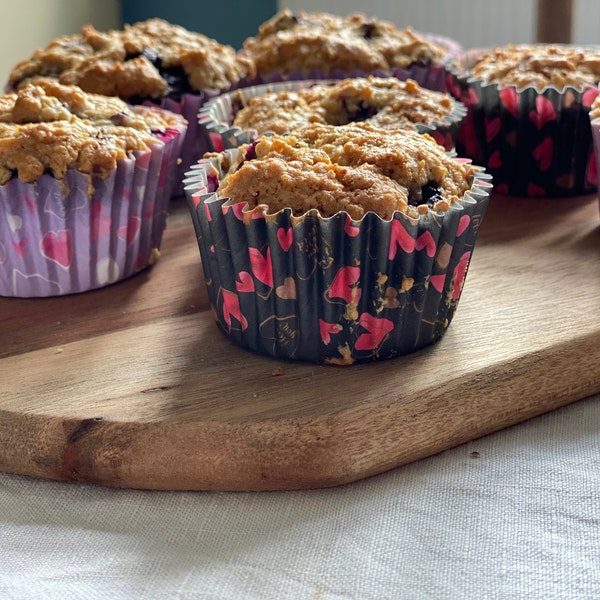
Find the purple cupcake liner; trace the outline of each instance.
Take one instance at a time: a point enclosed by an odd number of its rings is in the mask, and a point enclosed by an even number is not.
[[[203,129],[198,126],[198,113],[205,102],[219,94],[219,90],[207,90],[194,94],[188,93],[175,97],[164,97],[158,104],[148,100],[143,103],[149,106],[159,106],[164,109],[183,116],[188,122],[187,130],[182,141],[177,162],[171,170],[170,176],[173,182],[171,194],[173,198],[184,196],[183,180],[191,165],[195,164],[203,157],[204,153],[210,150],[210,146]]]
[[[471,190],[444,213],[429,212],[417,218],[398,212],[387,222],[372,212],[355,222],[344,211],[328,219],[312,211],[295,218],[288,209],[269,215],[260,207],[253,209],[218,198],[215,193],[220,175],[217,158],[203,161],[189,173],[186,182],[186,194],[198,242],[208,296],[219,327],[227,336],[245,349],[272,357],[338,365],[392,358],[412,352],[438,340],[448,328],[458,304],[478,233],[492,190],[489,174],[476,166]]]
[[[589,118],[590,107],[600,90],[592,85],[580,90],[570,87],[560,92],[551,86],[539,92],[531,86],[518,92],[514,86],[501,88],[496,84],[483,82],[469,75],[467,71],[484,49],[474,49],[464,54],[461,68],[450,69],[447,90],[467,107],[467,114],[458,133],[456,148],[458,154],[470,158],[487,169],[494,179],[494,191],[500,194],[524,197],[568,197],[595,193],[598,184]]]
[[[17,297],[36,297],[57,296],[88,291],[123,280],[146,268],[156,260],[166,222],[172,182],[169,176],[178,155],[182,131],[170,130],[161,138],[165,143],[152,145],[149,151],[136,153],[118,163],[116,168],[103,180],[74,170],[68,170],[63,181],[44,173],[36,183],[24,183],[15,178],[0,187],[0,296]]]
[[[253,129],[244,129],[232,125],[238,110],[247,104],[249,99],[271,93],[277,93],[285,91],[299,91],[310,87],[315,84],[332,83],[338,80],[312,80],[292,81],[264,84],[245,88],[222,94],[206,102],[199,111],[198,118],[198,123],[212,151],[220,152],[226,149],[233,148],[253,141],[260,133]],[[425,124],[416,124],[414,129],[420,133],[426,133],[430,135],[448,151],[454,149],[461,124],[467,113],[467,109],[461,102],[451,99],[453,103],[452,111],[440,120]]]

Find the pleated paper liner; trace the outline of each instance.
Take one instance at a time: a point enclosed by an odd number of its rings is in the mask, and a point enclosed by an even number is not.
[[[46,173],[36,183],[23,183],[15,177],[0,187],[0,295],[16,297],[44,297],[77,293],[99,288],[127,278],[150,266],[158,258],[172,187],[172,176],[183,137],[183,128],[170,130],[157,136],[163,143],[152,144],[149,151],[137,152],[118,163],[116,167],[104,180],[70,169],[62,181]]]
[[[550,86],[539,92],[532,86],[519,91],[513,86],[502,88],[496,84],[483,82],[469,75],[468,70],[475,60],[485,50],[475,49],[465,53],[461,68],[452,69],[448,77],[448,91],[467,106],[468,111],[459,132],[456,147],[458,155],[470,157],[476,164],[484,166],[493,177],[495,193],[525,197],[568,197],[595,193],[598,183],[589,116],[590,107],[600,90],[592,85],[580,90],[570,87],[560,91]]]
[[[229,148],[235,148],[243,144],[253,141],[259,134],[267,134],[270,132],[258,132],[253,129],[244,129],[232,125],[238,110],[247,104],[249,99],[271,93],[277,93],[287,91],[299,91],[309,88],[315,84],[334,83],[339,80],[312,80],[290,81],[252,86],[225,93],[206,102],[200,110],[198,117],[198,122],[212,150],[219,152]],[[437,121],[415,124],[414,129],[420,133],[430,134],[435,140],[447,150],[454,149],[461,123],[466,115],[466,109],[462,103],[452,99],[452,110],[448,115]]]
[[[208,294],[219,328],[240,346],[254,352],[272,357],[338,365],[392,358],[415,351],[440,339],[449,326],[459,301],[478,234],[492,187],[489,175],[477,167],[471,189],[445,213],[430,212],[415,219],[398,211],[387,221],[370,212],[355,222],[344,211],[326,219],[313,211],[296,218],[288,208],[271,215],[261,206],[251,210],[244,204],[233,204],[215,194],[220,175],[217,158],[203,161],[188,173],[185,190],[198,242]]]

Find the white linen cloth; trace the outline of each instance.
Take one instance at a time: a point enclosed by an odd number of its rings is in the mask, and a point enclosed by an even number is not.
[[[0,599],[209,599],[262,600],[294,598],[312,600],[453,599],[600,599],[600,396],[595,396],[462,446],[366,480],[333,489],[293,492],[234,493],[136,491],[40,480],[0,473]]]

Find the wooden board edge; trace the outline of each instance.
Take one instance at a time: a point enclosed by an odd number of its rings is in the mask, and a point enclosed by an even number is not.
[[[276,420],[253,423],[115,423],[100,419],[70,420],[32,415],[21,415],[0,411],[0,470],[29,476],[137,489],[238,491],[287,490],[331,487],[356,481],[438,453],[600,392],[600,385],[594,351],[600,343],[600,333],[595,332],[568,342],[448,381],[434,393],[406,402],[394,397],[374,411],[368,406],[360,406],[321,418]],[[542,381],[529,375],[540,370],[548,375]]]

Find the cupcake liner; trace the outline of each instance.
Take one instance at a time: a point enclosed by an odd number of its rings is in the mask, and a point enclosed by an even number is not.
[[[188,122],[188,127],[182,142],[177,163],[171,171],[172,185],[172,190],[171,194],[173,198],[184,196],[183,180],[191,165],[197,163],[210,148],[210,146],[203,129],[199,127],[197,115],[204,103],[219,94],[219,90],[207,90],[194,94],[186,93],[181,95],[164,98],[157,104],[149,100],[143,103],[148,106],[159,106],[164,109],[182,115]]]
[[[388,221],[368,212],[360,221],[353,221],[345,211],[327,219],[312,211],[295,218],[288,209],[269,215],[260,206],[254,209],[219,198],[215,193],[219,178],[218,158],[203,161],[187,174],[186,194],[200,250],[208,296],[220,329],[240,346],[257,353],[279,358],[339,365],[396,357],[412,352],[438,340],[449,326],[459,301],[481,221],[488,203],[491,190],[490,176],[477,167],[471,190],[444,213],[429,212],[415,219],[399,211]],[[227,150],[235,157],[236,150]]]
[[[448,76],[448,91],[467,106],[467,113],[458,135],[456,150],[459,155],[469,157],[476,163],[484,166],[494,178],[494,189],[496,193],[526,197],[566,197],[590,194],[597,190],[592,140],[589,119],[590,106],[600,90],[592,85],[580,91],[568,86],[563,92],[551,87],[538,92],[533,86],[519,91],[513,86],[503,88],[493,83],[485,83],[471,76],[466,72],[484,50],[474,49],[463,55],[462,68],[451,69]]]
[[[212,151],[220,152],[226,149],[234,148],[252,141],[259,135],[255,129],[243,129],[232,124],[239,108],[245,106],[250,98],[261,96],[270,93],[277,93],[285,91],[299,91],[310,87],[315,84],[332,83],[338,80],[326,79],[316,80],[286,81],[274,83],[262,84],[225,93],[209,100],[201,108],[198,115],[198,123]],[[452,111],[439,121],[434,121],[428,124],[416,124],[414,129],[421,133],[429,134],[448,151],[454,149],[460,126],[467,113],[465,106],[460,102],[453,100],[453,106]]]
[[[166,220],[172,182],[168,174],[173,170],[182,137],[180,130],[170,130],[162,137],[164,144],[152,144],[150,151],[138,152],[118,163],[116,168],[104,179],[94,178],[74,170],[68,170],[63,180],[58,180],[46,173],[35,183],[24,183],[15,178],[0,187],[0,296],[19,297],[35,297],[56,296],[87,291],[105,286],[129,277],[153,263],[157,257]]]

